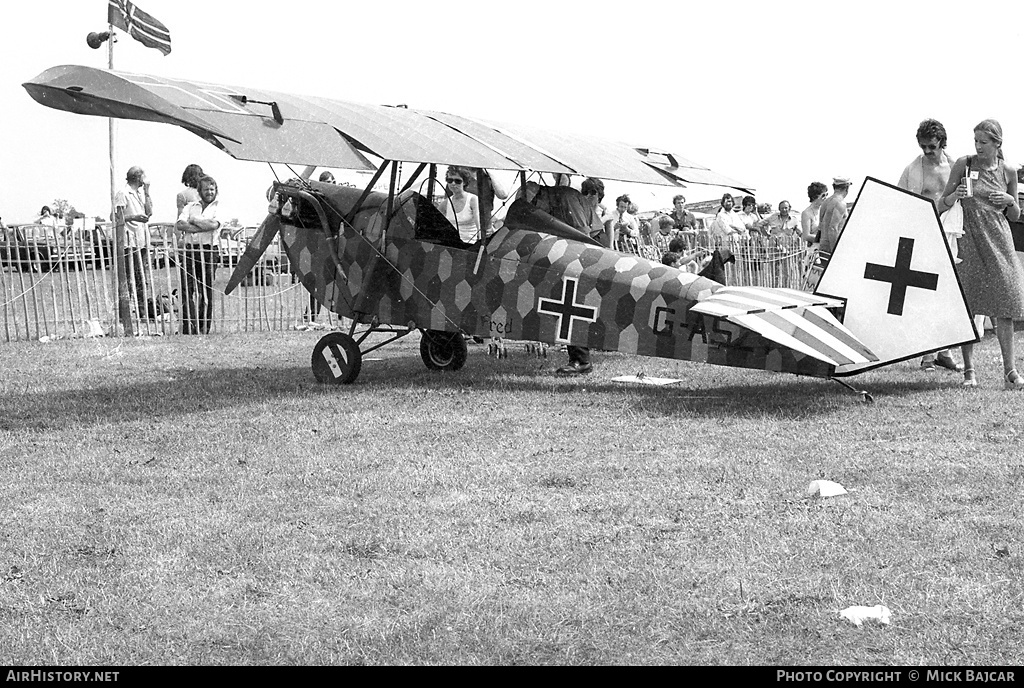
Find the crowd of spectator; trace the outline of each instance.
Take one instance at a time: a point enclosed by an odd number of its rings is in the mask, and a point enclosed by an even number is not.
[[[638,254],[693,272],[699,272],[710,258],[710,251],[697,244],[729,242],[751,237],[770,239],[802,238],[807,255],[817,250],[818,211],[828,196],[826,185],[816,182],[807,187],[810,205],[801,213],[796,213],[788,200],[781,200],[776,211],[770,203],[759,204],[753,195],[736,196],[727,193],[722,196],[717,212],[713,217],[699,218],[686,207],[686,198],[681,194],[675,195],[672,209],[644,212],[626,195],[616,198],[616,208],[603,214],[607,238],[605,244],[620,251]],[[805,270],[810,261],[805,259]]]

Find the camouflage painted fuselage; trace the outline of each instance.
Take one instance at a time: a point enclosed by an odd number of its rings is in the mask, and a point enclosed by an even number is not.
[[[717,282],[645,259],[508,223],[482,246],[445,245],[418,238],[415,211],[403,212],[400,199],[383,233],[386,196],[374,193],[364,202],[352,225],[339,227],[335,241],[321,227],[302,226],[277,216],[267,220],[281,222],[281,234],[292,265],[304,286],[335,313],[362,321],[517,340],[568,344],[641,355],[828,377],[833,367],[722,319],[689,311],[694,304],[723,286]],[[336,217],[348,212],[359,193],[354,190],[329,186],[325,191]]]

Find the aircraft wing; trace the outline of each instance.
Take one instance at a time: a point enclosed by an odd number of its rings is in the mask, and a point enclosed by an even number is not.
[[[757,287],[723,287],[691,307],[691,311],[722,318],[758,333],[770,340],[834,366],[870,363],[879,360],[856,336],[833,316],[828,308],[842,306],[844,301],[791,289],[777,289]]]
[[[189,130],[238,159],[349,169],[375,169],[367,154],[387,160],[450,164],[499,170],[534,171],[592,176],[603,179],[680,187],[686,182],[726,186],[748,191],[753,187],[676,156],[577,134],[551,132],[529,127],[481,121],[444,113],[337,100],[69,65],[52,67],[23,85],[34,100],[52,108],[80,114],[171,123]]]

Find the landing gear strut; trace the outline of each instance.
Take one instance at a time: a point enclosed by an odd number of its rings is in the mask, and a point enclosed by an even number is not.
[[[323,384],[352,384],[360,373],[363,355],[382,347],[417,330],[372,325],[359,333],[355,332],[355,322],[351,333],[331,332],[322,337],[314,347],[311,358],[311,368],[316,380]],[[429,369],[454,371],[462,368],[468,359],[468,346],[462,333],[431,330],[422,330],[420,351],[423,362]],[[389,339],[364,349],[360,348],[368,336],[375,333],[391,335]]]
[[[373,324],[358,333],[354,330],[358,324],[354,323],[350,333],[332,332],[321,338],[313,349],[311,360],[312,371],[317,381],[323,384],[352,384],[359,375],[363,356],[368,353],[406,336],[418,330],[411,328],[383,327]],[[468,349],[463,333],[432,330],[419,330],[422,334],[420,351],[423,362],[430,370],[460,370],[468,359]],[[370,334],[387,334],[390,338],[364,349],[360,348]]]

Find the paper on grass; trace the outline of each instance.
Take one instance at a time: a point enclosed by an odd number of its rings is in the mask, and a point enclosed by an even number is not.
[[[881,624],[890,624],[891,611],[885,605],[876,605],[871,607],[865,606],[852,606],[839,612],[841,617],[845,618],[858,627],[866,620],[874,620]]]
[[[844,489],[842,485],[828,480],[814,480],[808,485],[807,493],[811,496],[819,495],[822,497],[832,497],[847,494],[847,490]]]
[[[647,376],[642,374],[629,375],[612,378],[613,381],[620,382],[634,383],[656,385],[660,386],[673,384],[681,382],[681,379],[664,378]]]

